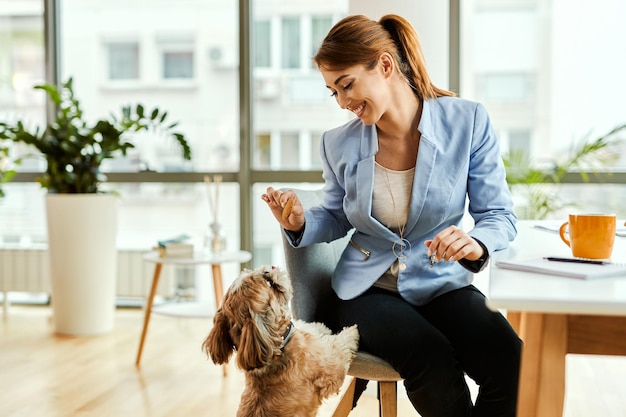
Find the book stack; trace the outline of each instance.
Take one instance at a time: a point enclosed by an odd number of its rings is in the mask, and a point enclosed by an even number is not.
[[[155,248],[159,254],[160,257],[177,258],[189,258],[194,256],[194,245],[188,241],[190,237],[184,234],[169,239],[158,241],[158,244]]]

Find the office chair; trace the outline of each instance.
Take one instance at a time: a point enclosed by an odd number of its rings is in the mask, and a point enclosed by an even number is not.
[[[283,245],[287,270],[292,282],[294,293],[292,301],[292,309],[295,318],[306,321],[315,321],[324,299],[330,297],[332,290],[330,281],[334,269],[345,246],[348,242],[350,236],[328,243],[320,243],[300,248],[293,248],[288,242],[283,234]],[[397,384],[402,378],[387,362],[366,352],[358,351],[349,369],[348,374],[352,379],[347,389],[341,398],[334,412],[333,417],[346,417],[356,405],[358,399],[369,381],[375,381],[378,385],[379,413],[380,417],[397,417]],[[304,208],[317,204],[322,198],[322,191],[295,190]]]

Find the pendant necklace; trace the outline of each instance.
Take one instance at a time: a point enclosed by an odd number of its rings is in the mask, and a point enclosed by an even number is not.
[[[384,171],[387,184],[392,203],[393,213],[396,219],[396,223],[398,226],[398,232],[399,238],[394,241],[392,247],[392,251],[398,262],[398,266],[401,271],[406,270],[406,261],[411,252],[412,248],[411,243],[403,236],[406,229],[406,218],[403,224],[400,224],[393,193],[388,175],[387,169],[385,167]],[[410,205],[410,198],[408,203]]]

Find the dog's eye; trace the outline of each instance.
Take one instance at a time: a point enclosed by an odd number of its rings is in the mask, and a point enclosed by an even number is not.
[[[274,286],[274,282],[271,280],[266,278],[266,283],[267,283],[269,287],[273,287]]]

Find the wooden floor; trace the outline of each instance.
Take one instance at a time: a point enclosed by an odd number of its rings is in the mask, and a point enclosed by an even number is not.
[[[244,377],[232,364],[229,368],[229,375],[224,379],[221,369],[205,358],[200,346],[211,325],[208,319],[182,319],[153,315],[145,345],[141,370],[135,369],[134,362],[142,320],[142,312],[137,309],[117,309],[114,332],[103,336],[87,337],[61,337],[53,334],[50,311],[47,307],[10,306],[8,316],[0,311],[0,417],[69,417],[73,416],[106,417],[226,417],[235,416]],[[568,372],[565,417],[611,417],[626,416],[626,357],[570,356],[567,361]],[[374,383],[368,388],[351,417],[374,417],[378,415]],[[419,416],[411,407],[400,385],[398,403],[400,417]],[[329,416],[332,400],[320,410],[319,416]]]

